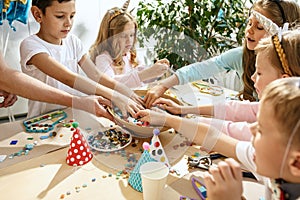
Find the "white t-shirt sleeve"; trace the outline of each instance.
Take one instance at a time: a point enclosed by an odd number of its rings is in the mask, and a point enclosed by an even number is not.
[[[131,88],[133,88],[138,87],[142,85],[142,83],[138,75],[138,70],[134,69],[132,69],[128,72],[123,74],[117,75],[115,73],[112,65],[113,61],[109,55],[105,53],[98,55],[95,60],[95,62],[97,69],[116,80],[117,81],[121,82],[127,86]],[[129,66],[125,66],[125,67],[130,68]]]
[[[244,167],[248,170],[252,172],[259,182],[264,183],[266,182],[267,178],[256,173],[256,165],[253,159],[255,150],[251,143],[252,142],[240,141],[239,141],[236,147],[236,154],[238,159]]]
[[[33,65],[27,65],[26,63],[35,55],[39,53],[48,53],[48,51],[46,47],[42,45],[36,40],[34,38],[35,36],[33,35],[23,40],[20,45],[20,62],[21,66],[27,70],[31,70],[35,68]]]
[[[236,153],[237,157],[242,164],[249,170],[251,171],[255,171],[256,170],[256,166],[253,160],[255,151],[251,143],[249,142],[241,141],[240,140],[236,146]]]

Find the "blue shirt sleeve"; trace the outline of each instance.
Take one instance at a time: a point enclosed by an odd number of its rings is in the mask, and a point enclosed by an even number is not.
[[[242,62],[243,48],[244,47],[238,47],[233,49],[232,49],[225,52],[220,55],[201,62],[194,63],[181,68],[177,70],[176,74],[179,80],[179,84],[181,85],[194,81],[208,78],[223,71],[232,70],[236,70],[237,73],[240,78],[243,72]]]

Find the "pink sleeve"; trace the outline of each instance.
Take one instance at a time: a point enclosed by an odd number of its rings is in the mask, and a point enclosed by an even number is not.
[[[239,101],[229,101],[224,104],[215,106],[216,111],[215,118],[222,118],[219,116],[224,116],[224,113],[219,112],[224,110],[226,111],[225,116],[225,120],[236,122],[246,121],[247,122],[252,123],[256,121],[256,117],[258,110],[259,106],[259,102]]]
[[[110,56],[106,54],[102,54],[97,56],[95,62],[98,69],[102,72],[108,75],[114,79],[120,82],[131,88],[139,87],[142,86],[142,83],[138,75],[137,70],[132,70],[129,72],[124,74],[116,75],[112,67],[112,62],[113,62]],[[124,66],[127,67],[129,66]]]
[[[213,126],[222,132],[236,139],[244,141],[250,141],[252,135],[250,130],[249,125],[247,122],[236,122],[220,120],[221,119],[209,118],[201,117],[197,120],[202,123],[208,124]]]

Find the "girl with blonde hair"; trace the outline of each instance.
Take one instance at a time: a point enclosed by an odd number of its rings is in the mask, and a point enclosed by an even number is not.
[[[136,38],[138,26],[136,21],[127,9],[129,2],[128,0],[121,9],[116,7],[108,10],[102,20],[97,38],[95,42],[91,47],[89,51],[91,60],[95,63],[98,69],[104,73],[132,88],[142,86],[144,81],[148,82],[163,75],[169,68],[169,61],[166,59],[158,60],[155,64],[148,68],[137,58],[136,45]]]

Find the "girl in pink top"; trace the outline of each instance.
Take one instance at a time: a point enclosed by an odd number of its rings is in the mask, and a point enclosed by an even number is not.
[[[166,59],[158,60],[155,64],[148,68],[142,64],[137,60],[136,49],[135,50],[137,28],[138,26],[136,21],[132,15],[127,10],[129,2],[128,0],[122,8],[113,8],[107,11],[101,23],[97,39],[91,47],[89,52],[91,59],[96,65],[98,69],[118,81],[132,88],[142,86],[144,81],[148,82],[163,75],[169,68],[169,61]]]

